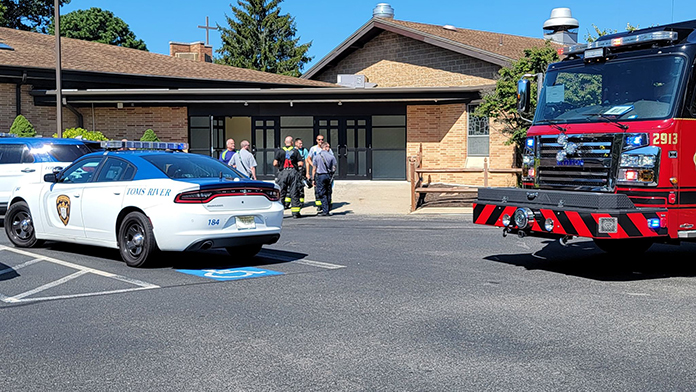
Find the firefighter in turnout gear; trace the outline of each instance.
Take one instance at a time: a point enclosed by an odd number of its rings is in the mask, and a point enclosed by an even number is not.
[[[277,150],[273,164],[279,171],[276,181],[281,190],[281,200],[287,205],[289,201],[291,205],[291,210],[293,218],[297,218],[301,217],[300,212],[301,208],[300,197],[300,189],[303,185],[301,176],[301,170],[304,164],[299,152],[294,145],[294,140],[292,136],[287,136],[284,141],[285,145],[282,149]]]

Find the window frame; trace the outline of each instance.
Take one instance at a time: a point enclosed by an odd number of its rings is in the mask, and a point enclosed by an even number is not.
[[[480,102],[474,102],[467,104],[467,157],[490,157],[490,120],[488,116],[474,116],[473,114],[477,107],[480,106]],[[477,153],[472,153],[471,146],[472,139],[484,139],[488,140],[486,152],[485,154]],[[476,135],[472,134],[472,121],[481,121],[485,117],[485,135]]]

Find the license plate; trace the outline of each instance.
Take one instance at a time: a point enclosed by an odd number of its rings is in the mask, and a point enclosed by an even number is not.
[[[255,229],[256,227],[254,216],[240,216],[236,217],[236,225],[238,230],[240,230]]]

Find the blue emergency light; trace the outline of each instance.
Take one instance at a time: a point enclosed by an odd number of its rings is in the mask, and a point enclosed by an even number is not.
[[[18,137],[17,135],[10,133],[0,133],[0,138],[5,138]]]
[[[101,147],[108,150],[116,150],[120,149],[127,150],[159,150],[182,151],[188,150],[188,143],[164,142],[122,141],[101,141]]]
[[[526,139],[526,147],[529,149],[533,149],[535,144],[535,139],[532,137]]]
[[[652,229],[658,229],[661,227],[661,223],[659,218],[651,218],[647,220],[648,224],[648,227]]]

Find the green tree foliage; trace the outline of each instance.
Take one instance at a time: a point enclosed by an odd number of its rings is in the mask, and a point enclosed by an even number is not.
[[[45,33],[50,22],[53,18],[54,10],[54,0],[0,0],[0,27],[6,27],[15,29]],[[71,0],[60,0],[60,5],[68,4]]]
[[[283,0],[237,0],[238,7],[231,6],[234,17],[226,16],[229,28],[218,27],[221,31],[222,47],[216,51],[222,57],[216,58],[217,63],[267,72],[293,76],[299,76],[304,65],[313,59],[306,54],[312,43],[299,44],[299,37],[295,38],[296,32],[295,19],[288,14],[280,15],[279,3]]]
[[[152,129],[147,129],[144,133],[140,140],[140,141],[149,142],[158,142],[162,141],[160,140]]]
[[[590,43],[596,41],[600,37],[607,35],[618,33],[618,30],[604,29],[600,29],[597,25],[592,24],[593,30],[594,28],[594,33],[589,32],[585,36],[586,42]],[[628,22],[625,30],[631,32],[639,29],[639,26],[633,26]]]
[[[99,141],[108,141],[109,139],[104,136],[102,132],[96,131],[92,131],[86,130],[82,128],[71,128],[65,129],[62,133],[62,138],[81,138],[82,140]],[[53,134],[54,139],[58,137],[57,134]]]
[[[528,49],[524,50],[524,57],[514,62],[509,66],[500,69],[499,73],[500,77],[496,82],[495,90],[485,95],[481,104],[476,110],[475,115],[487,116],[503,125],[502,132],[509,135],[508,144],[514,144],[521,147],[530,124],[523,120],[517,112],[517,82],[526,74],[535,74],[545,72],[549,64],[559,60],[556,49],[547,42],[545,46]],[[537,102],[537,88],[536,83],[532,83],[531,96],[532,114]]]
[[[36,131],[33,125],[22,115],[18,115],[13,122],[10,129],[10,133],[17,135],[19,137],[32,137],[36,136]]]
[[[147,47],[143,40],[137,39],[135,34],[131,31],[128,25],[121,18],[117,17],[110,11],[94,7],[86,10],[77,10],[61,16],[60,31],[62,37],[98,42],[111,45],[119,46],[147,51]],[[49,34],[55,34],[55,26],[52,20],[48,27]]]

